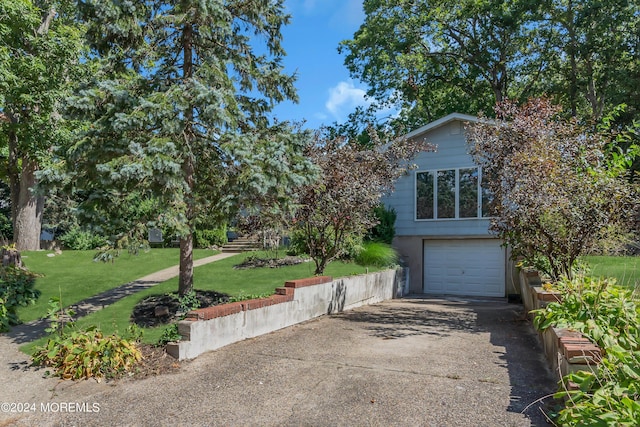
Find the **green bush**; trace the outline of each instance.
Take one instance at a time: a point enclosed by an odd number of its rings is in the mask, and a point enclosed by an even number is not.
[[[287,255],[293,256],[308,255],[309,253],[308,247],[306,241],[304,232],[300,229],[296,229],[298,228],[292,230],[289,236],[289,245],[287,248]]]
[[[53,368],[53,374],[63,379],[100,378],[104,377],[112,378],[130,370],[143,358],[134,340],[129,340],[114,334],[105,336],[96,326],[82,330],[71,330],[59,335],[57,334],[48,340],[46,346],[37,348],[32,357],[33,362],[38,365],[42,365]]]
[[[340,252],[336,258],[336,259],[347,260],[354,260],[362,250],[363,240],[361,236],[354,234],[350,234],[344,238]],[[302,229],[294,229],[291,233],[289,246],[287,250],[287,255],[295,256],[306,255],[310,255],[310,251],[308,247],[305,234]]]
[[[53,374],[63,379],[100,378],[104,377],[113,378],[131,370],[142,359],[142,355],[136,344],[142,338],[142,330],[132,324],[128,329],[128,336],[124,338],[115,333],[108,335],[103,334],[101,330],[95,326],[91,326],[85,329],[77,329],[74,321],[70,319],[76,314],[71,310],[65,310],[59,298],[50,298],[49,303],[48,317],[51,321],[51,326],[45,330],[52,334],[44,346],[36,347],[32,355],[32,360],[34,364],[53,368]]]
[[[560,410],[555,421],[561,426],[607,425],[635,426],[640,418],[640,346],[638,340],[640,336],[640,308],[636,304],[632,291],[616,285],[614,279],[596,279],[586,276],[580,275],[571,280],[563,280],[557,286],[564,291],[562,302],[550,303],[545,309],[535,310],[534,324],[537,328],[543,330],[553,325],[567,327],[581,332],[604,350],[604,358],[594,370],[573,372],[564,378],[564,384],[571,382],[578,386],[578,390],[568,390],[563,387],[554,397],[565,400],[567,406]]]
[[[356,263],[363,266],[389,267],[398,264],[398,255],[394,249],[388,244],[377,242],[364,242],[362,250],[355,259]]]
[[[41,292],[34,288],[37,275],[24,269],[13,266],[8,266],[0,268],[0,332],[5,332],[9,330],[10,326],[15,325],[20,323],[17,313],[17,309],[35,303]]]
[[[58,240],[65,248],[72,250],[91,250],[108,245],[108,239],[90,232],[81,230],[79,227],[74,227],[59,237]]]
[[[227,232],[226,227],[221,227],[223,228],[212,229],[196,230],[194,233],[194,244],[196,248],[205,249],[212,246],[221,246],[227,243]]]
[[[370,230],[367,236],[368,240],[390,244],[391,244],[395,234],[395,223],[397,216],[396,212],[393,208],[387,209],[383,204],[374,209],[374,214],[378,222],[376,226]]]

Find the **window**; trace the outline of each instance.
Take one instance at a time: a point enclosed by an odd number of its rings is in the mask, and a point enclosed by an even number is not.
[[[429,172],[416,173],[417,212],[417,219],[434,219],[434,178],[433,173]]]
[[[459,219],[485,217],[489,216],[489,209],[493,199],[491,193],[482,185],[481,172],[476,166],[471,168],[449,169],[444,170],[416,172],[416,219],[420,220],[431,219]]]

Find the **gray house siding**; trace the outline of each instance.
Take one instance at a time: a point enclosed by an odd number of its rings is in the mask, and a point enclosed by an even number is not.
[[[417,165],[417,169],[410,171],[408,175],[401,177],[396,183],[394,192],[383,199],[384,204],[395,209],[397,214],[396,227],[396,236],[414,236],[418,235],[447,237],[464,236],[488,236],[489,219],[471,219],[416,220],[416,196],[415,191],[416,173],[421,171],[462,168],[476,166],[468,152],[468,147],[465,140],[462,121],[454,120],[426,133],[415,136],[415,138],[424,138],[427,142],[437,145],[437,151],[422,153],[412,162]]]
[[[396,182],[394,192],[383,198],[384,205],[395,209],[397,216],[395,225],[396,235],[393,244],[410,270],[410,292],[421,293],[425,291],[425,256],[430,256],[425,251],[425,247],[433,248],[433,243],[442,242],[442,247],[456,246],[448,241],[470,239],[470,245],[476,242],[472,247],[478,247],[477,242],[487,239],[496,239],[489,231],[490,220],[486,218],[426,219],[416,219],[416,173],[440,170],[446,170],[477,167],[469,153],[469,148],[465,139],[464,130],[465,122],[474,122],[478,120],[474,117],[458,114],[452,114],[408,134],[407,138],[423,139],[427,142],[437,146],[437,151],[421,153],[413,162],[417,167]],[[428,245],[424,242],[433,242]]]

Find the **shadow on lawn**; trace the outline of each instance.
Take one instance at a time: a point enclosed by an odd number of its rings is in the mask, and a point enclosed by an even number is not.
[[[75,312],[74,318],[77,319],[97,311],[128,296],[158,284],[158,281],[138,280],[104,292],[81,301],[68,307]],[[40,319],[11,327],[11,332],[5,334],[17,344],[24,344],[33,341],[46,335],[45,329],[49,326],[50,321],[47,319]]]

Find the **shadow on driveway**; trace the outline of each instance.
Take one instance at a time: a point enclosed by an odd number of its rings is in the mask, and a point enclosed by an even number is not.
[[[416,297],[402,300],[402,304],[386,304],[374,310],[344,312],[337,316],[346,321],[361,323],[371,336],[386,339],[399,339],[424,336],[447,342],[450,348],[457,348],[461,350],[456,360],[446,359],[452,355],[447,350],[439,356],[437,352],[443,346],[433,346],[431,356],[442,357],[436,362],[444,366],[454,363],[476,367],[475,372],[467,374],[478,381],[490,384],[500,380],[484,375],[494,367],[506,369],[511,389],[509,405],[507,411],[515,413],[524,413],[535,427],[548,425],[543,410],[556,388],[556,382],[547,364],[533,327],[526,319],[522,305],[508,304],[503,299],[425,298]],[[479,345],[487,340],[490,347]]]

